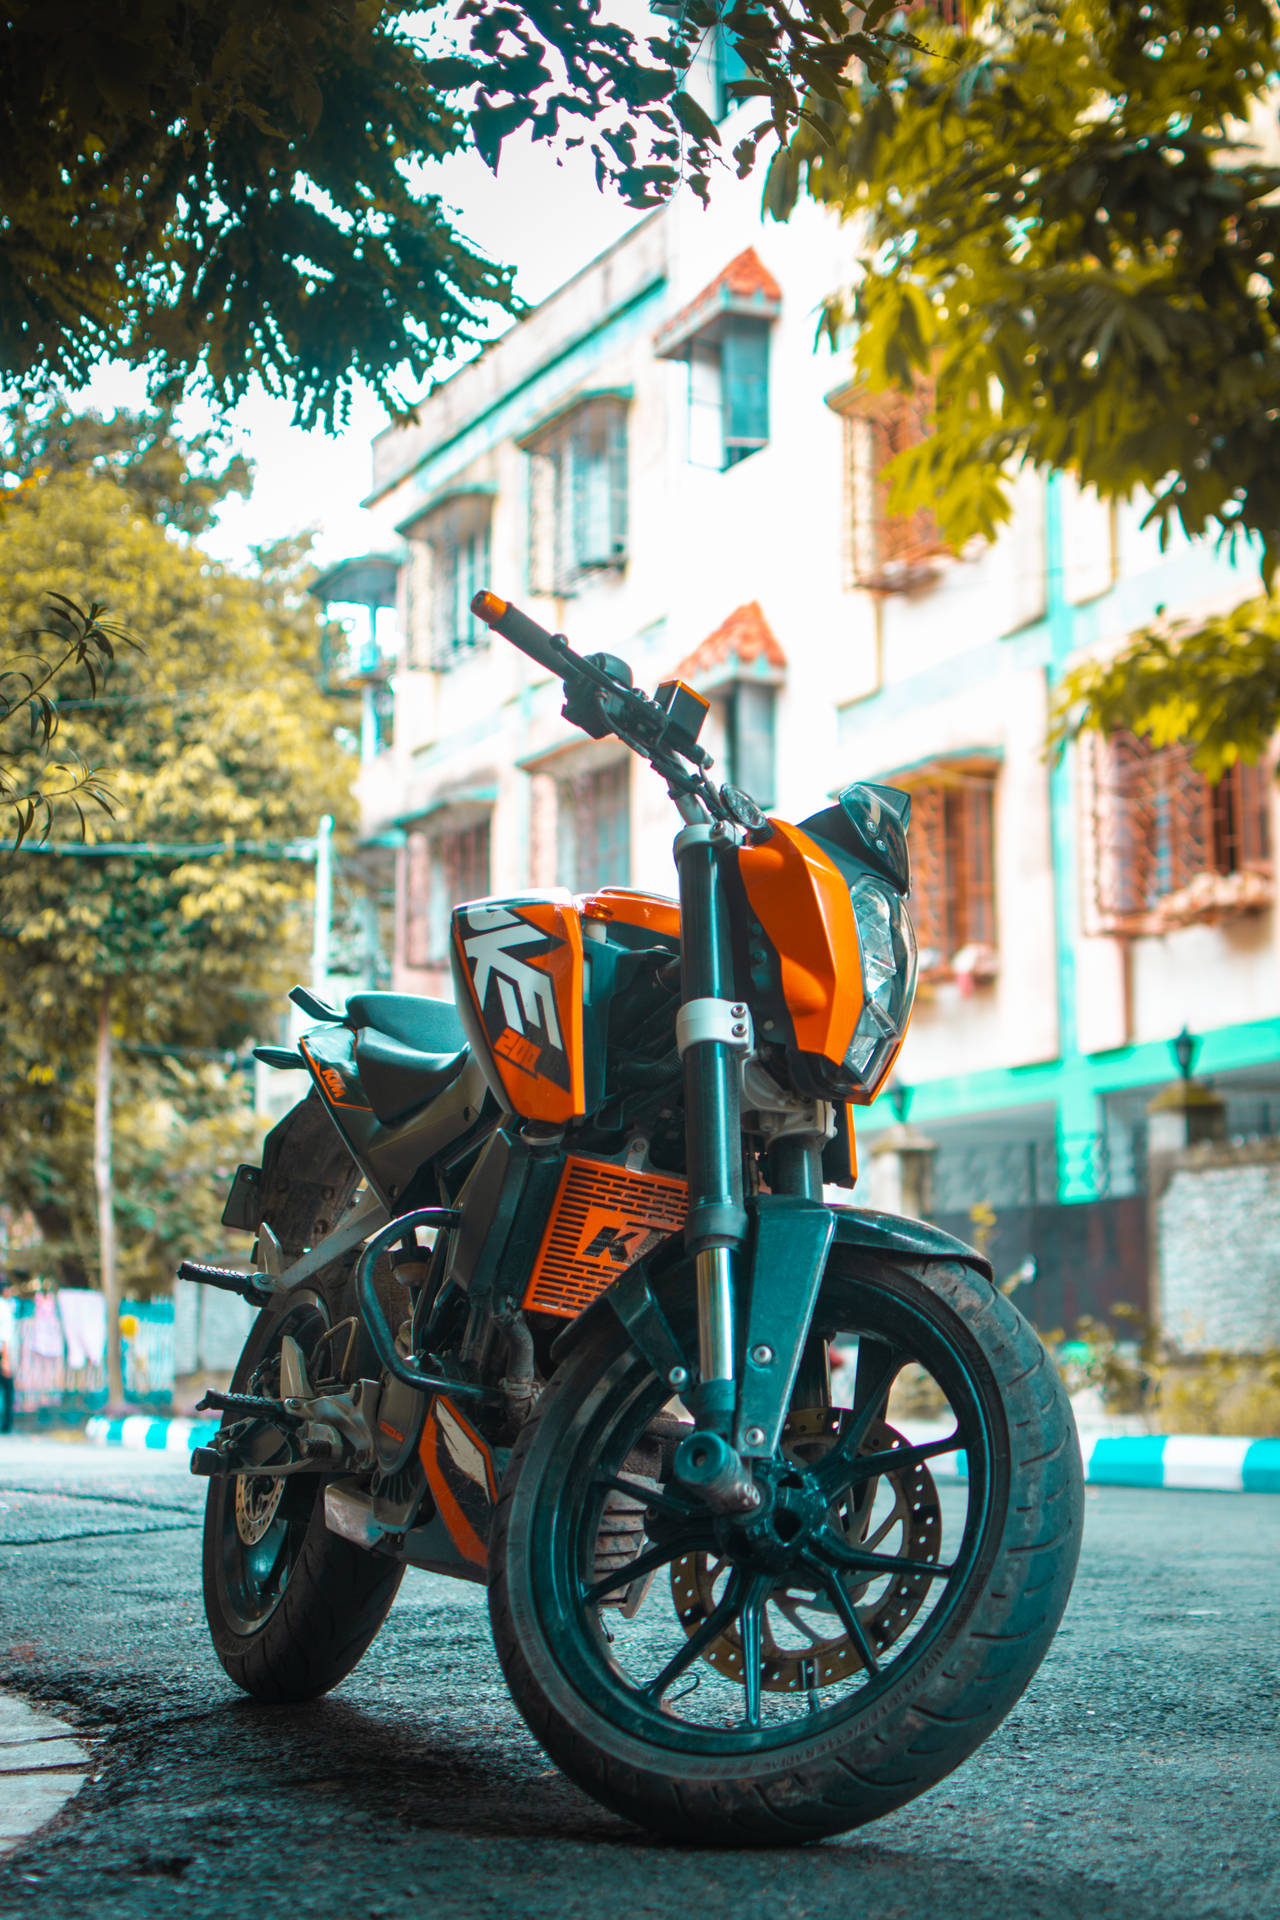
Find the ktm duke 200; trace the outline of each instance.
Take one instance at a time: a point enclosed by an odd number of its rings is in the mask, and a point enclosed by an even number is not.
[[[972,1249],[926,1223],[827,1203],[825,1190],[854,1184],[854,1113],[885,1085],[911,1012],[917,959],[908,911],[907,795],[860,784],[798,827],[764,815],[745,792],[712,784],[698,736],[707,702],[677,681],[644,696],[618,658],[580,655],[493,594],[478,595],[474,612],[565,684],[565,715],[595,739],[614,736],[657,770],[678,809],[678,903],[623,889],[519,895],[457,906],[450,944],[457,1003],[362,991],[339,1012],[298,988],[292,996],[315,1021],[298,1048],[258,1051],[310,1074],[309,1093],[267,1138],[262,1166],[238,1170],[224,1220],[257,1235],[252,1273],[183,1265],[183,1277],[235,1289],[262,1307],[228,1393],[207,1397],[224,1421],[192,1468],[209,1476],[203,1590],[215,1649],[234,1681],[262,1701],[317,1696],[350,1672],[383,1621],[407,1565],[487,1584],[496,1650],[520,1713],[563,1771],[609,1808],[672,1837],[730,1844],[789,1844],[850,1828],[901,1805],[950,1772],[983,1741],[1024,1690],[1056,1631],[1075,1569],[1083,1504],[1079,1454],[1066,1397],[1039,1341]],[[828,1360],[835,1340],[855,1356],[837,1405]]]

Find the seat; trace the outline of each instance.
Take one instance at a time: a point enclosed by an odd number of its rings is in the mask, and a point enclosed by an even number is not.
[[[354,1055],[361,1085],[376,1117],[385,1124],[392,1124],[417,1109],[424,1107],[458,1077],[470,1053],[465,1044],[455,1053],[426,1052],[410,1047],[371,1026],[364,1026],[356,1032]]]
[[[413,995],[370,991],[354,993],[347,1001],[346,1023],[354,1029],[373,1029],[417,1053],[438,1056],[453,1056],[466,1045],[466,1034],[453,1003]]]

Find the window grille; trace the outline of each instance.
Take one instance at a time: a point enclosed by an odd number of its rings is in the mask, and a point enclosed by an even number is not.
[[[530,585],[533,592],[561,596],[573,594],[591,577],[624,568],[627,555],[628,483],[627,405],[615,396],[586,401],[527,446],[530,462]]]
[[[997,942],[994,854],[994,814],[995,772],[957,773],[951,781],[912,785],[909,836],[912,870],[910,908],[919,946],[922,971],[937,976],[951,973],[955,956],[967,948],[995,949]]]
[[[560,883],[575,891],[588,891],[607,884],[628,885],[631,871],[630,812],[631,767],[629,760],[612,762],[557,782],[558,844]]]
[[[1273,894],[1270,822],[1271,767],[1238,763],[1212,784],[1193,765],[1192,748],[1182,743],[1156,750],[1130,733],[1120,733],[1105,741],[1089,735],[1082,744],[1086,790],[1089,795],[1093,917],[1096,931],[1137,934],[1160,932],[1197,920],[1210,920],[1267,905]]]
[[[934,514],[926,507],[908,515],[889,511],[890,480],[886,471],[899,454],[922,442],[929,434],[934,398],[933,382],[922,382],[910,393],[894,391],[876,395],[858,393],[840,404],[844,433],[845,512],[845,586],[881,592],[908,591],[927,584],[936,575],[938,559],[949,552]]]
[[[490,890],[490,823],[487,817],[460,828],[422,829],[408,833],[407,850],[406,918],[406,963],[418,967],[449,964],[449,934],[452,910],[459,903],[486,897]]]
[[[468,495],[446,504],[427,520],[425,531],[431,554],[431,626],[430,665],[442,672],[467,654],[488,643],[489,630],[471,614],[470,604],[476,593],[489,584],[491,503],[487,496]]]

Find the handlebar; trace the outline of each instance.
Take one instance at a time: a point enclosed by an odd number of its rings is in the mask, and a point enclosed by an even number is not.
[[[472,613],[530,657],[563,679],[566,667],[566,658],[575,659],[565,641],[559,640],[518,609],[495,594],[486,590],[477,593],[471,604]]]
[[[722,811],[716,791],[705,779],[704,769],[711,765],[711,756],[696,743],[696,725],[688,731],[668,706],[643,693],[610,670],[603,657],[591,658],[577,654],[562,636],[549,633],[528,616],[487,589],[478,593],[470,603],[473,614],[563,681],[566,691],[564,715],[596,739],[612,733],[646,758],[667,779],[673,794],[697,795],[714,815]]]

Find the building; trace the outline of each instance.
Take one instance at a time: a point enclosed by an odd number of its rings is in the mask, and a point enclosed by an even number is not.
[[[652,215],[425,399],[415,425],[387,430],[374,441],[371,504],[404,547],[393,737],[365,759],[360,792],[368,837],[400,830],[394,980],[404,990],[448,994],[447,930],[455,900],[528,887],[626,882],[671,892],[673,813],[660,783],[613,742],[591,742],[560,719],[558,685],[471,619],[469,598],[486,583],[583,649],[620,654],[646,686],[677,673],[713,697],[709,744],[725,777],[798,819],[859,776],[910,789],[922,990],[894,1093],[864,1117],[863,1144],[905,1112],[938,1143],[934,1207],[971,1234],[1001,1224],[997,1263],[1056,1245],[1062,1312],[1141,1293],[1145,1106],[1174,1073],[1170,1040],[1190,1028],[1236,1133],[1269,1133],[1280,1106],[1280,930],[1274,908],[1275,787],[1268,770],[1238,770],[1210,790],[1178,751],[1152,756],[1127,741],[1045,754],[1053,687],[1082,650],[1113,648],[1148,621],[1235,604],[1252,583],[1204,545],[1161,551],[1138,506],[1112,510],[1062,480],[1020,479],[1011,523],[994,545],[952,557],[927,518],[889,515],[880,472],[921,428],[920,409],[904,398],[870,400],[851,387],[846,357],[814,343],[820,303],[848,275],[850,234],[805,203],[787,226],[760,223],[757,184],[723,183],[707,212],[684,200]],[[1094,1292],[1072,1292],[1072,1262],[1093,1264]]]

